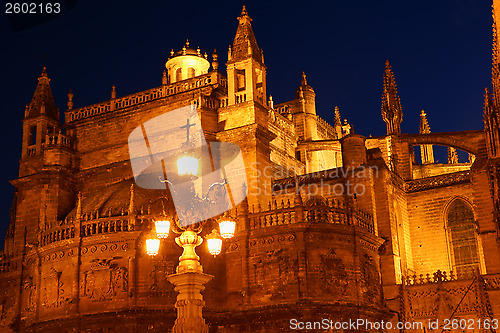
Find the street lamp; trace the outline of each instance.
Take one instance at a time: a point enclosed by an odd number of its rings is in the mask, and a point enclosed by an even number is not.
[[[148,239],[146,240],[146,244],[147,254],[151,256],[154,256],[158,254],[160,244],[160,240],[157,238],[151,238],[153,239]]]
[[[192,156],[186,155],[188,156],[183,156],[178,159],[177,162],[177,167],[178,175],[181,176],[185,175],[196,176],[198,172],[198,167],[199,163],[198,159]]]
[[[156,238],[146,239],[147,254],[153,256],[158,253],[161,239],[167,238],[170,230],[181,235],[174,239],[178,245],[183,248],[183,252],[179,259],[179,263],[176,269],[176,273],[168,276],[168,280],[173,284],[175,289],[178,293],[175,305],[177,309],[177,318],[171,332],[177,333],[186,332],[208,332],[208,328],[202,316],[202,310],[204,303],[201,293],[206,283],[214,277],[204,273],[197,254],[195,248],[203,243],[203,238],[199,236],[207,220],[191,224],[181,223],[177,220],[173,223],[163,217],[155,222],[155,230]],[[219,222],[220,235],[215,228],[206,238],[209,252],[215,257],[221,252],[222,244],[222,238],[228,239],[234,236],[236,222],[226,218]],[[191,216],[195,215],[202,208],[213,203],[208,197],[210,190],[216,186],[222,186],[225,191],[226,179],[221,182],[216,182],[210,185],[206,194],[201,199],[197,195],[187,198],[189,204],[181,208],[177,207],[177,211],[185,216],[186,212],[179,210],[191,210]],[[177,159],[177,173],[179,177],[188,177],[192,180],[197,177],[199,161],[196,157],[185,155]],[[161,182],[170,184],[173,191],[173,185],[170,181],[159,178]]]

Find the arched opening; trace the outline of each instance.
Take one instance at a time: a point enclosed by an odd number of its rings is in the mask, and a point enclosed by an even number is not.
[[[182,79],[182,68],[177,68],[175,72],[176,82],[181,81]]]
[[[191,67],[189,67],[188,70],[188,78],[192,78],[196,76],[195,73],[195,68]]]
[[[465,200],[458,198],[453,200],[446,211],[446,215],[452,258],[452,265],[453,269],[458,275],[470,273],[471,271],[479,269],[480,265],[478,250],[478,245],[476,237],[476,229],[474,215],[472,208]]]
[[[36,126],[32,126],[30,127],[29,140],[29,145],[35,145],[37,140],[37,128]]]

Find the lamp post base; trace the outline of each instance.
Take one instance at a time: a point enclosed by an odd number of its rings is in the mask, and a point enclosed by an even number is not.
[[[201,291],[205,289],[204,285],[211,280],[213,276],[201,272],[191,271],[186,271],[184,272],[175,274],[168,276],[168,281],[174,285],[174,289],[179,293],[175,305],[177,312],[177,318],[171,332],[174,333],[208,333],[208,326],[202,316],[202,309],[205,303],[201,294]]]

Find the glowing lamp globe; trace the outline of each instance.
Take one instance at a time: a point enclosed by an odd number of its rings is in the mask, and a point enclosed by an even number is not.
[[[177,168],[178,174],[179,176],[186,175],[196,176],[198,172],[198,163],[199,163],[197,158],[190,156],[182,156],[184,157],[180,157],[177,161]]]
[[[226,239],[231,238],[234,236],[236,223],[234,221],[228,220],[224,220],[220,222],[219,223],[220,233],[222,237]]]
[[[166,220],[155,221],[156,232],[156,236],[161,239],[167,238],[169,234],[170,225],[170,221]]]
[[[214,229],[207,237],[206,235],[207,244],[210,255],[211,253],[214,257],[217,255],[221,252],[222,244],[222,240],[220,236],[216,230]]]
[[[152,239],[147,239],[146,242],[146,246],[147,254],[151,256],[154,256],[158,254],[160,244],[160,240],[156,238]]]

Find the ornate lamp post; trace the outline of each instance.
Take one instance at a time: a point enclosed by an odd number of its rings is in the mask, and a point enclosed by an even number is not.
[[[194,249],[204,241],[199,235],[203,228],[205,221],[186,225],[176,222],[172,224],[167,219],[155,221],[156,238],[146,239],[147,254],[153,256],[157,254],[160,246],[160,239],[167,238],[170,229],[181,235],[174,239],[178,245],[183,248],[183,252],[179,259],[179,264],[176,269],[176,273],[169,276],[168,280],[174,285],[174,289],[179,293],[175,305],[177,312],[177,318],[172,329],[172,333],[208,333],[208,326],[202,316],[202,309],[205,303],[200,292],[205,289],[204,285],[214,277],[204,273],[199,258]],[[222,236],[215,229],[206,237],[209,252],[215,256],[221,252],[222,238],[229,238],[234,236],[236,222],[229,220],[222,220],[219,225]],[[190,156],[184,156],[177,159],[178,176],[195,177],[198,170],[198,160]],[[194,211],[200,205],[209,205],[208,194],[214,186],[224,186],[227,182],[217,183],[212,184],[203,198],[193,197],[191,206]],[[159,180],[170,184],[169,180]]]

